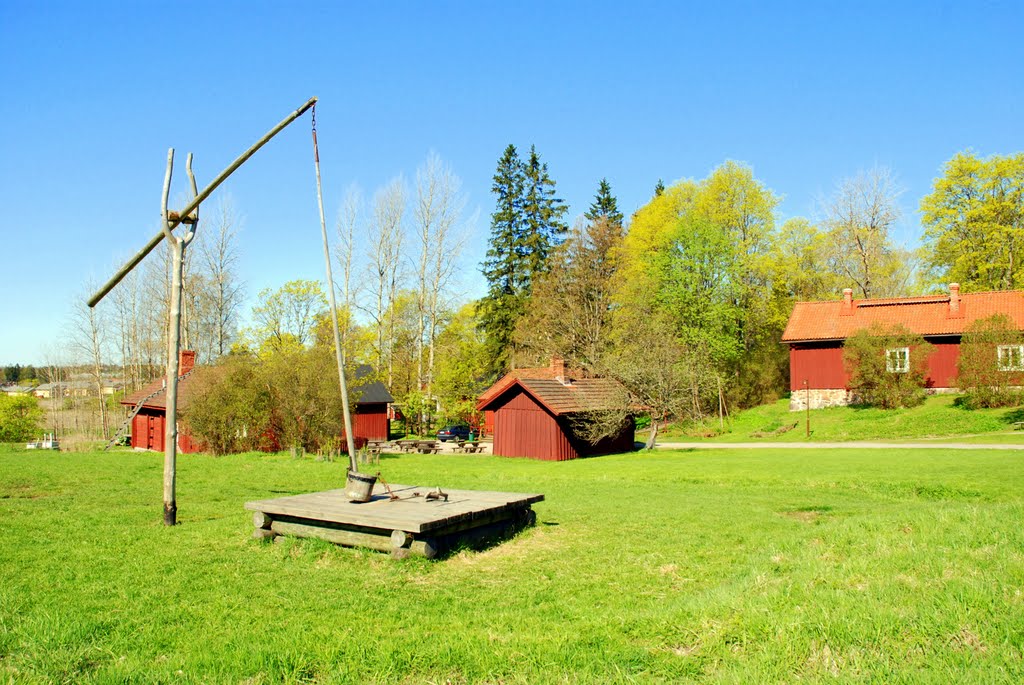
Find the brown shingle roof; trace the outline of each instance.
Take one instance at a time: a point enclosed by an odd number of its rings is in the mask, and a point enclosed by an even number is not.
[[[556,416],[575,413],[620,408],[625,400],[625,389],[615,380],[603,378],[583,378],[572,380],[568,386],[550,376],[544,377],[548,369],[521,369],[506,375],[480,396],[477,405],[477,410],[485,410],[506,391],[517,385],[521,387]],[[532,371],[539,372],[531,375]]]
[[[808,302],[797,302],[782,337],[782,342],[795,342],[813,340],[843,340],[860,330],[877,323],[887,327],[900,323],[915,333],[926,336],[963,334],[974,321],[998,314],[1006,314],[1020,330],[1024,330],[1024,292],[1018,291],[960,293],[959,313],[950,317],[950,295],[944,295],[904,298],[854,300],[852,313],[843,314],[844,301]]]

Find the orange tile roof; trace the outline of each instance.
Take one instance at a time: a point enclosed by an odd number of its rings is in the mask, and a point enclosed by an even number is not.
[[[1020,330],[1024,330],[1024,292],[1020,291],[960,293],[959,314],[950,316],[950,295],[939,295],[918,297],[853,300],[852,313],[843,314],[844,301],[797,302],[782,337],[782,342],[795,342],[815,340],[844,340],[857,331],[877,323],[887,326],[902,324],[915,333],[926,336],[949,335],[961,335],[975,321],[999,313],[1007,315]]]

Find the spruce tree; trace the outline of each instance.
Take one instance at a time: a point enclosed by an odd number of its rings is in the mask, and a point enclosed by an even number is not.
[[[478,304],[480,326],[486,334],[490,373],[495,376],[507,370],[512,360],[513,335],[536,278],[545,272],[547,259],[552,249],[561,243],[568,228],[562,218],[569,208],[555,194],[555,182],[550,178],[546,164],[541,162],[535,148],[531,148],[529,162],[523,164],[514,145],[508,145],[499,161],[492,187],[496,197],[496,207],[492,216],[489,248],[481,270],[488,283],[488,291]]]
[[[659,179],[655,187],[654,197],[660,197],[665,189],[662,179]]]
[[[594,200],[589,209],[584,215],[591,223],[595,222],[600,218],[605,219],[608,223],[621,226],[623,221],[623,214],[617,209],[617,200],[611,193],[611,188],[609,183],[606,178],[602,178]]]
[[[507,365],[512,341],[512,332],[522,312],[524,298],[522,294],[525,282],[525,273],[520,263],[524,252],[523,204],[524,176],[523,166],[515,146],[510,144],[499,160],[496,172],[493,178],[492,191],[497,197],[495,210],[492,214],[489,247],[481,270],[488,283],[488,291],[478,304],[478,315],[481,327],[486,335],[490,370],[495,375]]]
[[[531,146],[530,156],[525,168],[525,188],[523,214],[525,232],[524,241],[526,249],[525,261],[527,281],[526,285],[527,295],[534,278],[544,273],[548,256],[553,248],[562,243],[569,227],[562,219],[569,209],[561,198],[556,197],[555,187],[556,183],[549,177],[547,164],[541,162],[535,146]]]

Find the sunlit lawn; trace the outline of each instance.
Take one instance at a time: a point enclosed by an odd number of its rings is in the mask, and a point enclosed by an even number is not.
[[[179,472],[179,527],[161,526],[161,455],[0,453],[0,682],[371,682],[434,683],[655,682],[1024,682],[1024,471],[1020,455],[982,450],[968,452],[882,450],[659,452],[555,463],[473,456],[406,456],[383,459],[382,472],[389,482],[545,493],[537,527],[500,546],[432,562],[292,540],[270,545],[253,542],[246,500],[339,487],[343,466],[281,456],[182,457]]]
[[[955,395],[931,396],[919,407],[889,410],[866,407],[841,407],[813,410],[809,413],[811,434],[809,439],[806,433],[807,412],[790,412],[788,399],[738,412],[725,423],[725,432],[709,439],[726,442],[753,441],[761,442],[792,441],[908,440],[946,438],[960,442],[960,436],[988,434],[991,441],[1020,442],[1015,438],[1014,423],[1024,421],[1024,407],[970,410],[959,406]],[[674,428],[660,436],[664,440],[697,440],[702,431],[720,431],[720,421],[714,417],[707,420],[703,429]],[[638,439],[647,439],[647,430],[638,431]],[[793,427],[785,433],[779,429]]]

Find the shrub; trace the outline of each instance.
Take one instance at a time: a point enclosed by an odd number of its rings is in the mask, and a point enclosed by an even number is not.
[[[958,367],[958,386],[965,394],[964,405],[970,408],[1017,406],[1022,398],[1020,387],[1024,378],[1024,336],[1018,331],[1009,317],[1003,314],[996,314],[990,317],[972,322],[962,339]]]
[[[850,379],[850,386],[861,403],[882,408],[910,407],[920,404],[926,396],[927,361],[934,347],[902,325],[896,325],[888,329],[876,323],[869,328],[861,330],[848,338],[843,348],[843,362]]]
[[[42,411],[39,407],[37,398],[30,396],[9,396],[0,392],[0,442],[17,442],[31,439],[38,428],[42,417]]]

